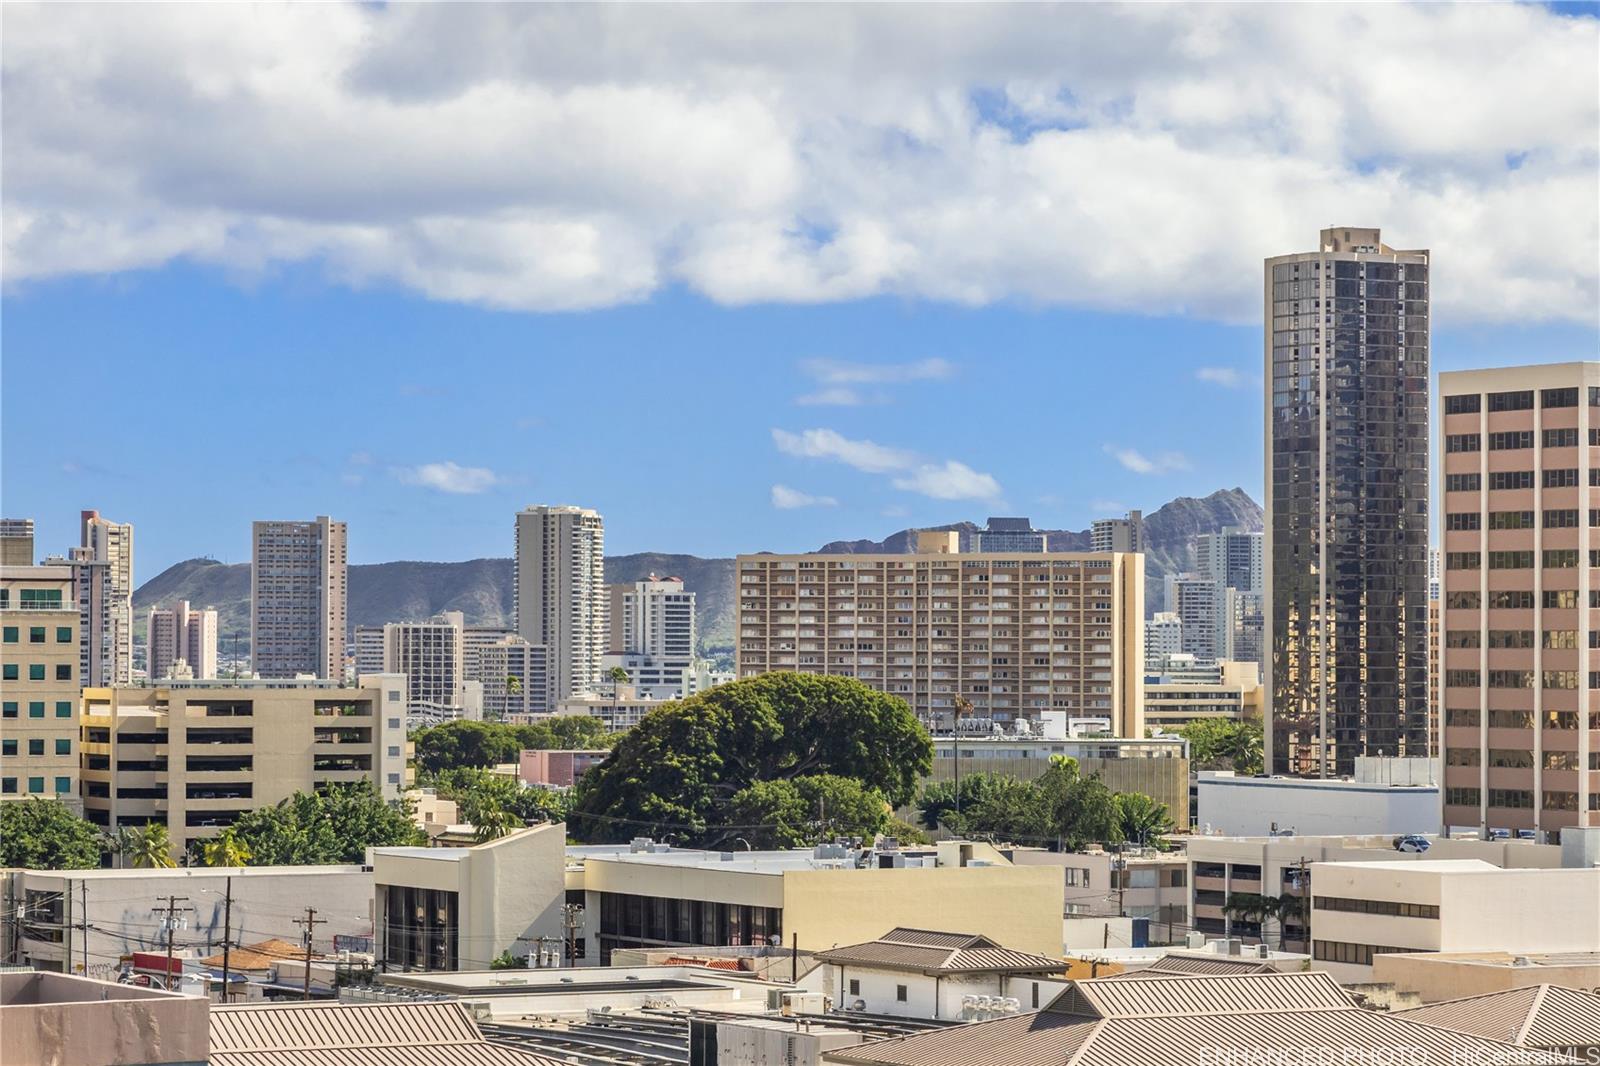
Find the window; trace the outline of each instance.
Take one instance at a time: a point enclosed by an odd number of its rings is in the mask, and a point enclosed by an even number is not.
[[[1487,683],[1489,688],[1533,688],[1533,672],[1529,670],[1495,670],[1488,672]]]
[[[1533,409],[1533,394],[1531,390],[1522,390],[1489,394],[1489,411],[1494,412],[1529,410]]]
[[[1578,443],[1578,430],[1574,428],[1547,429],[1543,431],[1543,447],[1548,448],[1576,447]]]
[[[1494,530],[1523,529],[1534,529],[1534,512],[1529,511],[1505,511],[1489,512],[1489,529]]]
[[[1487,757],[1488,765],[1494,768],[1531,768],[1533,764],[1533,753],[1526,749],[1506,749],[1490,748]]]
[[[1578,406],[1578,390],[1575,386],[1571,388],[1549,388],[1541,390],[1541,407],[1546,408],[1565,408]]]
[[[1489,553],[1489,569],[1530,569],[1533,565],[1533,551],[1498,551]]]
[[[38,644],[43,644],[46,640],[46,627],[40,626],[35,626],[29,628],[29,643]]]
[[[1479,394],[1463,394],[1444,397],[1445,414],[1472,414],[1479,413],[1481,409],[1481,399]]]
[[[1477,688],[1480,684],[1480,673],[1475,670],[1446,670],[1445,674],[1444,683],[1446,687]]]
[[[1450,648],[1480,648],[1480,633],[1476,630],[1451,630],[1446,632],[1446,646]]]
[[[1455,727],[1476,728],[1481,725],[1481,715],[1478,708],[1456,708],[1446,710],[1446,725]]]
[[[1494,709],[1489,712],[1489,728],[1504,729],[1530,729],[1533,723],[1532,712],[1527,710],[1510,710]]]
[[[28,748],[27,748],[29,756],[40,756],[44,755],[44,742],[43,738],[29,738],[27,742]]]
[[[55,779],[55,791],[57,795],[72,793],[71,777],[67,776],[57,776]]]
[[[62,644],[69,644],[73,642],[73,636],[71,627],[64,626],[56,628],[56,642]]]
[[[1481,801],[1481,791],[1477,788],[1450,787],[1446,789],[1445,801],[1447,805],[1456,806],[1479,806]]]
[[[860,996],[860,984],[859,979],[850,979],[848,985],[848,994],[852,996]]]
[[[1600,427],[1591,427],[1588,432],[1588,442],[1590,446],[1600,446]]]
[[[1451,570],[1478,570],[1481,565],[1481,554],[1477,552],[1451,552],[1446,554],[1446,569]]]
[[[72,749],[71,740],[67,738],[56,738],[55,743],[55,755],[70,755]]]
[[[1578,564],[1578,549],[1547,549],[1542,552],[1543,567],[1547,569],[1576,568]]]
[[[18,718],[18,705],[17,701],[4,701],[0,711],[4,718]]]
[[[1544,712],[1543,728],[1548,729],[1568,731],[1577,730],[1578,720],[1577,713],[1573,711],[1552,711]]]
[[[73,714],[73,705],[72,701],[57,701],[55,707],[55,716],[58,718],[71,718]]]
[[[9,756],[16,756],[18,752],[17,740],[12,738],[7,738],[0,741],[0,755]]]
[[[1529,630],[1490,630],[1488,634],[1488,647],[1492,649],[1528,649],[1533,647],[1533,632]]]
[[[1577,771],[1580,767],[1578,753],[1567,751],[1545,751],[1543,755],[1543,768],[1547,770],[1569,771]]]
[[[13,777],[0,778],[0,793],[7,794],[15,794],[17,791],[17,778]]]
[[[46,664],[29,664],[29,681],[42,681],[46,679]]]
[[[1543,607],[1547,609],[1575,609],[1577,605],[1577,590],[1545,590],[1542,595]]]
[[[1414,952],[1416,948],[1361,944],[1332,941],[1316,940],[1313,945],[1313,955],[1317,960],[1367,966],[1372,965],[1373,957],[1380,954]]]
[[[1448,748],[1446,754],[1446,765],[1474,767],[1479,766],[1481,761],[1481,751],[1476,748]]]
[[[1577,672],[1572,670],[1544,670],[1541,687],[1545,689],[1564,690],[1573,690],[1577,688]]]
[[[1533,805],[1532,792],[1528,790],[1490,789],[1488,803],[1489,807],[1512,809],[1532,809]]]
[[[1547,488],[1557,488],[1576,487],[1578,483],[1578,472],[1576,468],[1561,468],[1557,469],[1547,469],[1542,472],[1542,487]]]
[[[1477,591],[1447,592],[1446,603],[1448,608],[1454,610],[1478,610],[1481,605],[1481,596]]]
[[[1446,492],[1469,491],[1478,491],[1481,487],[1481,475],[1477,473],[1468,474],[1446,474]]]
[[[896,1002],[907,1002],[907,986],[903,984],[896,984]]]
[[[1563,650],[1574,649],[1578,647],[1576,630],[1544,630],[1543,635],[1543,648],[1549,650]]]
[[[42,776],[28,777],[28,791],[32,794],[43,794],[44,790],[44,779]]]
[[[1446,530],[1451,531],[1474,531],[1480,529],[1480,515],[1476,512],[1464,512],[1446,514]]]
[[[1543,525],[1545,529],[1558,528],[1576,528],[1578,524],[1578,511],[1574,509],[1545,509],[1543,513]]]
[[[45,717],[45,707],[43,701],[30,701],[28,710],[30,718],[41,718]]]
[[[1395,901],[1337,897],[1314,896],[1314,909],[1388,916],[1439,919],[1439,907],[1434,905]]]
[[[1481,443],[1480,434],[1472,433],[1470,434],[1455,434],[1446,436],[1446,453],[1458,453],[1479,452]]]
[[[0,669],[0,680],[13,681],[18,680],[19,676],[18,669],[18,665],[13,663],[5,663]]]
[[[1533,432],[1529,430],[1492,433],[1489,436],[1489,450],[1512,450],[1525,449],[1533,447]]]
[[[59,681],[68,681],[72,680],[72,668],[70,664],[57,664],[55,670],[55,679]]]
[[[1533,595],[1531,590],[1501,590],[1490,593],[1490,607],[1496,609],[1533,609]]]
[[[18,643],[19,639],[19,628],[15,626],[5,626],[3,629],[3,639],[4,643],[11,644]]]

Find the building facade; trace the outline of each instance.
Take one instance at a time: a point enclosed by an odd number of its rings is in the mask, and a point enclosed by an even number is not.
[[[405,679],[392,675],[364,676],[354,688],[324,681],[173,682],[149,687],[85,688],[81,721],[82,781],[85,817],[106,829],[165,822],[177,856],[194,840],[212,837],[241,814],[329,784],[371,781],[385,799],[397,800],[407,784]]]
[[[1165,732],[1176,732],[1192,722],[1216,719],[1235,721],[1253,720],[1259,724],[1263,718],[1263,692],[1257,663],[1222,660],[1212,664],[1204,677],[1163,675],[1145,680],[1144,711],[1147,726]]]
[[[1145,552],[1147,548],[1141,511],[1132,510],[1123,519],[1103,519],[1094,521],[1091,528],[1091,549],[1097,552]]]
[[[81,512],[81,544],[70,552],[80,613],[80,670],[84,685],[128,684],[132,681],[133,593],[133,524],[110,522],[91,510]]]
[[[548,648],[549,689],[546,705],[595,691],[601,679],[601,661],[609,641],[608,600],[604,578],[604,522],[598,511],[571,506],[531,506],[516,514],[514,578],[516,630],[523,641]]]
[[[16,519],[0,518],[0,566],[30,566],[35,564],[34,521],[30,518]]]
[[[217,647],[218,613],[213,608],[193,609],[186,599],[168,608],[153,608],[148,612],[146,634],[146,676],[153,681],[175,676],[175,670],[186,669],[192,679],[214,679],[217,675]]]
[[[421,719],[442,720],[461,717],[481,717],[481,703],[469,692],[464,670],[464,618],[462,612],[445,612],[428,621],[389,623],[383,627],[383,673],[404,675],[408,680],[407,713]]]
[[[967,553],[934,551],[889,555],[740,555],[735,563],[738,582],[737,673],[741,678],[782,671],[852,676],[871,687],[904,698],[922,720],[938,728],[952,728],[959,699],[970,702],[972,719],[1002,726],[1053,710],[1075,717],[1106,717],[1118,737],[1143,733],[1142,701],[1144,576],[1141,556],[1124,553]]]
[[[74,579],[70,566],[0,566],[0,627],[4,628],[0,650],[0,696],[3,700],[3,717],[0,721],[0,802],[35,797],[60,799],[76,807],[78,803],[79,761],[78,742],[80,646],[80,613],[73,597]]]
[[[254,521],[252,533],[251,608],[252,661],[255,673],[262,678],[292,678],[302,675],[334,680],[343,678],[347,631],[347,524],[320,515],[313,521]]]
[[[1318,250],[1267,259],[1264,294],[1266,547],[1264,561],[1270,646],[1266,659],[1271,715],[1266,740],[1269,767],[1276,773],[1315,776],[1347,775],[1358,755],[1424,755],[1431,749],[1427,725],[1427,650],[1429,253],[1389,248],[1376,229],[1338,228],[1322,230]]]
[[[478,653],[484,704],[484,716],[489,720],[514,721],[513,717],[549,713],[553,708],[548,702],[551,685],[549,675],[548,649],[542,645],[533,645],[512,634],[494,644],[481,647]]]
[[[659,578],[652,574],[644,581],[609,585],[610,640],[602,665],[604,672],[619,667],[628,672],[629,682],[637,693],[660,699],[677,699],[695,692],[694,658],[696,643],[695,593],[686,591],[681,578]]]
[[[1444,824],[1554,834],[1569,826],[1600,826],[1600,594],[1596,567],[1600,567],[1600,449],[1600,362],[1586,362],[1440,374],[1440,460],[1444,566],[1440,617],[1445,799]]]
[[[976,550],[982,552],[1044,552],[1047,548],[1045,532],[1033,529],[1030,518],[1022,517],[989,517],[986,528],[975,533]]]

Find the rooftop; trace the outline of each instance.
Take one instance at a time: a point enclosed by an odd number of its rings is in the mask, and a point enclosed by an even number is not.
[[[830,964],[902,971],[933,975],[960,973],[1027,973],[1060,974],[1065,970],[1065,961],[1006,948],[986,936],[897,927],[878,939],[816,953],[815,958]]]
[[[414,1066],[560,1066],[555,1060],[485,1041],[464,1005],[457,1001],[426,1001],[388,1004],[261,1004],[217,1006],[210,1012],[210,1066]]]
[[[1600,1044],[1600,994],[1547,984],[1537,985],[1444,1001],[1395,1013],[1397,1017],[1526,1047],[1566,1048]]]
[[[645,850],[637,850],[630,844],[569,846],[567,850],[568,864],[580,864],[590,859],[682,868],[694,868],[746,874],[780,875],[786,872],[825,869],[856,869],[857,850],[840,847],[838,854],[820,857],[815,849],[802,848],[785,850],[753,851],[715,851],[677,848],[656,844]],[[903,854],[932,857],[937,853],[930,849],[901,849]]]
[[[252,867],[196,867],[47,870],[22,870],[28,878],[57,878],[78,881],[144,881],[169,878],[200,879],[223,879],[229,877],[261,878],[277,876],[327,876],[361,874],[367,871],[364,866],[355,864],[327,865],[258,866]]]

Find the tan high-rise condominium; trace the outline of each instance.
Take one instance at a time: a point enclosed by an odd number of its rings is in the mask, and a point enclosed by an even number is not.
[[[778,670],[852,676],[873,688],[904,698],[921,719],[938,729],[951,728],[959,697],[971,703],[971,715],[1005,726],[1053,710],[1071,718],[1104,718],[1118,736],[1142,736],[1142,702],[1144,573],[1140,554],[1066,552],[960,553],[952,533],[943,541],[919,537],[918,552],[903,554],[740,555],[737,560],[737,675],[744,678]]]
[[[1534,832],[1550,838],[1567,826],[1600,826],[1600,605],[1600,382],[1600,363],[1586,362],[1445,373],[1439,377],[1441,499],[1444,561],[1441,621],[1445,825]]]
[[[3,624],[3,642],[0,646],[0,694],[3,698],[3,719],[0,723],[0,801],[33,797],[57,798],[76,806],[78,791],[78,705],[80,654],[79,634],[80,614],[74,598],[73,570],[68,566],[0,566],[0,620]]]
[[[299,675],[338,680],[344,676],[347,612],[347,525],[320,515],[313,521],[258,521],[253,523],[251,589],[252,664],[261,678],[292,678]]]
[[[1318,250],[1269,258],[1265,264],[1265,602],[1268,765],[1275,774],[1349,776],[1359,756],[1428,756],[1427,663],[1429,252],[1390,248],[1373,228],[1340,227],[1321,230]]]
[[[609,598],[604,579],[604,522],[598,511],[571,506],[531,506],[517,513],[515,523],[515,617],[517,634],[530,644],[548,648],[548,678],[551,689],[544,705],[594,691],[600,682],[601,662],[609,641]]]
[[[102,518],[96,510],[81,511],[81,544],[70,553],[80,614],[80,666],[83,685],[127,684],[132,681],[133,591],[133,526],[129,523],[116,523]]]
[[[12,519],[0,518],[0,565],[11,566],[29,566],[34,564],[34,521],[30,519]]]
[[[214,608],[194,609],[185,599],[168,608],[153,608],[148,612],[146,634],[147,676],[151,681],[184,676],[195,679],[211,679],[217,677],[217,649],[218,615]]]

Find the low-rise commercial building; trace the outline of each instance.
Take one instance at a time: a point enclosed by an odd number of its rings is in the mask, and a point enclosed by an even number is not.
[[[568,936],[561,909],[565,901],[565,823],[526,828],[473,847],[383,847],[370,850],[378,940],[375,950],[380,967],[389,971],[432,970],[483,970],[505,952],[521,957],[540,951],[540,944],[560,958],[571,954],[563,945],[577,942]]]
[[[0,566],[0,627],[4,627],[0,653],[0,699],[3,703],[3,718],[0,722],[0,801],[53,797],[78,807],[79,763],[78,741],[81,615],[74,597],[73,570],[68,566]]]
[[[1035,848],[1020,848],[1008,853],[1014,864],[1021,866],[1040,866],[1060,869],[1064,881],[1065,916],[1125,916],[1149,919],[1151,940],[1162,944],[1182,940],[1188,926],[1188,859],[1182,851],[1163,852],[1137,847],[1118,854],[1096,847],[1079,852],[1056,852]]]
[[[605,964],[614,948],[782,943],[813,951],[872,939],[897,926],[957,925],[1021,951],[1053,955],[1061,950],[1062,881],[1056,869],[1014,866],[989,845],[952,841],[921,851],[858,851],[835,845],[785,851],[719,852],[679,849],[642,840],[633,844],[570,848],[567,888],[576,902],[581,891],[588,956]]]
[[[1262,836],[1285,831],[1304,835],[1353,834],[1409,834],[1433,832],[1438,829],[1441,792],[1431,759],[1388,760],[1357,757],[1354,778],[1334,779],[1238,776],[1229,771],[1201,771],[1196,778],[1196,821],[1208,830],[1230,836]],[[1414,772],[1395,774],[1390,772],[1396,762]]]
[[[588,715],[600,718],[609,731],[616,732],[631,729],[652,711],[669,704],[672,700],[655,699],[637,694],[631,685],[616,685],[614,694],[608,695],[591,694],[559,701],[554,710],[555,715]],[[535,720],[541,716],[534,715],[527,720]]]
[[[1600,989],[1600,951],[1516,952],[1515,951],[1391,953],[1376,956],[1373,961],[1373,982],[1392,985],[1400,991],[1418,995],[1424,1004],[1466,995],[1477,995],[1524,989],[1549,984],[1581,989]]]
[[[1600,869],[1505,870],[1476,859],[1427,859],[1412,861],[1318,863],[1312,871],[1313,901],[1311,912],[1312,957],[1342,980],[1363,981],[1372,978],[1374,957],[1389,953],[1492,950],[1523,952],[1600,951]]]
[[[363,677],[355,688],[328,681],[281,680],[168,682],[148,687],[88,688],[82,694],[82,791],[86,818],[108,828],[165,822],[177,856],[194,840],[211,837],[243,813],[328,784],[370,781],[385,799],[397,799],[407,785],[405,679],[394,674]]]
[[[534,749],[521,751],[518,769],[518,779],[522,784],[550,786],[564,788],[573,786],[591,767],[600,764],[609,754],[609,749],[592,750],[580,749]]]

